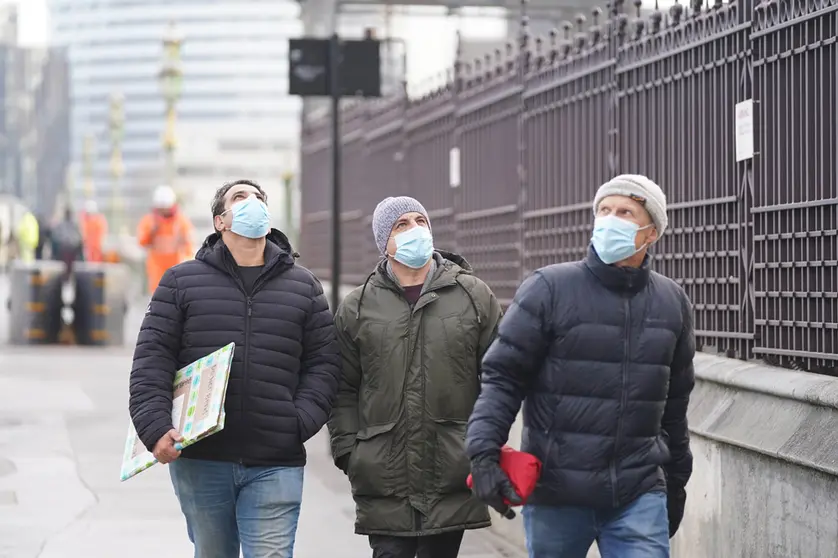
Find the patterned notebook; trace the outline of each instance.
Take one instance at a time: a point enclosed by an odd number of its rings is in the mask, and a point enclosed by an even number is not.
[[[177,446],[179,450],[223,429],[225,422],[224,404],[235,345],[231,343],[226,346],[198,360],[178,371],[175,375],[173,397],[172,423],[185,439]],[[124,481],[153,466],[157,461],[138,438],[133,422],[129,418],[129,429],[124,451],[120,480]]]

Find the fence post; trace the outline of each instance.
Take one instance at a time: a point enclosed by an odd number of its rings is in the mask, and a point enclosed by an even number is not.
[[[519,57],[517,78],[521,87],[519,98],[519,112],[517,122],[518,147],[517,158],[517,173],[519,185],[519,193],[517,205],[519,227],[518,236],[518,280],[523,282],[525,266],[525,239],[524,214],[527,202],[527,182],[528,178],[527,165],[526,127],[525,112],[525,94],[531,56],[529,46],[529,18],[527,10],[529,0],[520,0],[521,17],[518,37],[519,45]]]
[[[620,47],[628,24],[628,16],[621,10],[625,0],[612,0],[609,6],[608,22],[607,26],[608,34],[609,55],[615,62],[615,69],[611,91],[608,120],[609,124],[609,133],[608,178],[615,176],[620,172],[621,164],[619,157],[619,99],[620,83],[616,71],[619,66]]]

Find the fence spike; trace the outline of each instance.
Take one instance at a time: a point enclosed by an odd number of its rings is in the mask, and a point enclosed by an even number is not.
[[[683,11],[683,6],[679,2],[679,0],[675,0],[675,3],[670,7],[671,25],[676,26],[680,24]]]
[[[581,52],[583,49],[587,41],[587,35],[584,30],[584,25],[586,21],[585,15],[580,13],[576,16],[575,20],[576,22],[577,32],[574,37],[574,45],[577,51]]]
[[[617,31],[617,35],[621,38],[625,36],[626,29],[628,25],[628,16],[624,13],[620,12],[617,16],[617,23],[616,27]]]
[[[549,31],[550,42],[549,59],[550,64],[554,64],[558,58],[559,52],[559,33],[558,29],[554,28]]]
[[[591,46],[598,43],[602,35],[602,28],[599,21],[600,17],[603,12],[602,8],[597,6],[592,9],[592,14],[593,24],[590,29]]]
[[[514,70],[516,61],[515,52],[515,48],[514,44],[510,41],[506,43],[506,71],[511,72]]]
[[[564,21],[562,24],[562,29],[564,33],[564,39],[561,44],[560,53],[562,59],[566,59],[569,55],[573,44],[571,37],[571,31],[573,27],[572,23],[568,21]]]
[[[663,17],[662,13],[657,6],[651,15],[651,34],[656,34],[660,32]]]
[[[642,38],[644,34],[645,26],[646,23],[644,18],[640,17],[636,17],[633,22],[633,39],[638,40]]]
[[[698,17],[702,12],[702,7],[705,1],[706,0],[691,0],[692,17]]]

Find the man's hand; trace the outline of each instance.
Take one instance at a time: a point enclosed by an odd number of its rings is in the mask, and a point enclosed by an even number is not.
[[[183,441],[183,437],[175,429],[171,429],[159,439],[155,445],[152,453],[157,460],[162,464],[168,464],[175,460],[181,455],[181,451],[176,449],[175,445]]]
[[[686,499],[686,490],[682,487],[673,486],[668,489],[667,496],[667,507],[669,526],[669,534],[670,538],[674,537],[679,527],[684,515]]]
[[[516,515],[509,505],[517,505],[523,502],[508,477],[499,465],[499,454],[481,454],[472,459],[471,464],[473,488],[473,492],[478,499],[495,510],[507,519],[513,519]]]

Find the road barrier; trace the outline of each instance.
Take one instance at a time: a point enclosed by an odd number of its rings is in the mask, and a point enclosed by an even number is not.
[[[74,264],[72,274],[66,278],[64,263],[55,261],[37,261],[30,264],[15,260],[10,269],[9,298],[6,302],[9,313],[9,343],[15,345],[64,343],[96,346],[121,345],[124,340],[124,321],[128,309],[125,290],[129,280],[129,269],[122,264],[78,262]]]
[[[59,262],[40,261],[27,263],[17,260],[11,263],[9,274],[9,298],[6,302],[8,312],[10,343],[19,345],[34,344],[49,344],[57,342],[61,324],[60,310],[61,304],[61,279],[65,266]]]
[[[75,285],[75,299],[73,303],[74,320],[73,329],[77,343],[81,345],[122,345],[124,337],[124,322],[127,311],[125,292],[127,281],[127,269],[125,265],[110,263],[92,263],[85,262],[74,265]]]

